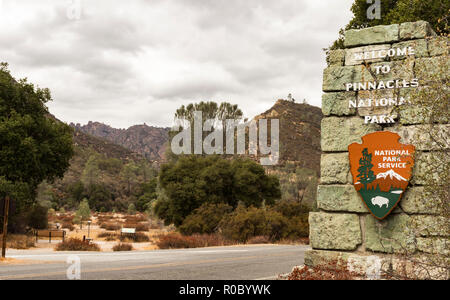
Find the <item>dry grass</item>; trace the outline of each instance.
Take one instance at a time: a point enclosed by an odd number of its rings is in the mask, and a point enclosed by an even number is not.
[[[31,235],[12,234],[8,234],[7,237],[7,248],[20,249],[27,249],[35,247],[35,237]]]
[[[15,265],[32,264],[41,264],[44,263],[40,261],[28,260],[22,260],[10,258],[1,258],[0,256],[0,265]]]
[[[83,239],[83,237],[84,235],[87,239],[88,235],[89,235],[90,238],[95,237],[100,233],[105,231],[101,229],[96,226],[91,226],[91,227],[88,231],[88,227],[87,226],[83,226],[83,229],[76,229],[73,231],[67,232],[67,238],[74,238]]]

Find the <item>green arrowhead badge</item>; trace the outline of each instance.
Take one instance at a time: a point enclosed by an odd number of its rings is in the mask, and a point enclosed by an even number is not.
[[[351,172],[355,189],[361,197],[365,205],[374,217],[381,220],[388,216],[398,204],[408,185],[411,177],[414,163],[413,155],[415,150],[413,145],[400,144],[400,135],[386,131],[372,133],[362,137],[362,144],[354,143],[348,146]]]

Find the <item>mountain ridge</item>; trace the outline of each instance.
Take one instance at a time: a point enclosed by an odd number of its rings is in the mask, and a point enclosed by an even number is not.
[[[164,160],[164,155],[169,137],[168,136],[169,128],[166,128],[151,126],[144,124],[130,126],[126,129],[117,129],[101,122],[89,121],[86,125],[81,125],[72,123],[68,124],[76,130],[90,135],[99,138],[103,139],[128,149],[141,155],[147,159],[153,161],[160,161]]]

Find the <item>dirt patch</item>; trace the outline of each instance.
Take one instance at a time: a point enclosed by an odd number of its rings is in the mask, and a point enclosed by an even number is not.
[[[9,265],[23,265],[36,264],[53,263],[57,263],[55,262],[42,261],[32,260],[28,260],[9,258],[0,258],[0,266]]]

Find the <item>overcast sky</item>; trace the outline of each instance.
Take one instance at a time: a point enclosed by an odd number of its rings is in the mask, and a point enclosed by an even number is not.
[[[322,71],[325,66],[325,56],[322,49],[328,46],[337,38],[339,29],[348,23],[352,15],[350,9],[353,0],[119,0],[47,0],[0,0],[0,61],[8,61],[12,74],[17,78],[26,77],[38,86],[50,88],[54,101],[49,104],[50,112],[63,121],[85,124],[90,120],[103,122],[119,129],[142,123],[157,126],[171,126],[174,112],[180,105],[203,100],[224,101],[239,104],[246,117],[250,118],[270,108],[278,98],[285,98],[290,92],[298,102],[304,98],[312,105],[320,106],[321,100]]]

